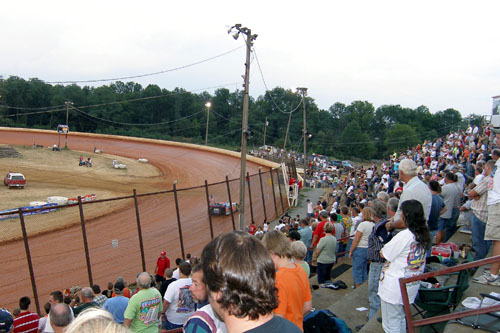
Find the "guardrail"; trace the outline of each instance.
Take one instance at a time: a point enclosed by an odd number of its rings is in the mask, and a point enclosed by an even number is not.
[[[403,278],[399,279],[400,286],[407,323],[409,333],[413,333],[416,326],[417,327],[438,323],[464,317],[499,311],[500,311],[500,305],[489,306],[478,309],[467,310],[443,315],[417,320],[413,320],[411,314],[411,310],[406,287],[407,283],[423,280],[433,277],[452,273],[481,266],[500,262],[500,255],[497,256],[459,265],[452,267],[407,278]]]

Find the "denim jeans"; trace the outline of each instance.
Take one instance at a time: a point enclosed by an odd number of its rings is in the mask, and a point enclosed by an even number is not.
[[[333,263],[329,264],[326,264],[318,263],[317,270],[317,279],[319,284],[321,284],[331,279],[331,275],[330,275],[332,267],[333,267]]]
[[[365,282],[368,278],[367,265],[367,248],[362,248],[356,247],[353,252],[352,259],[352,265],[353,263],[352,272],[355,285],[356,284],[361,284]]]
[[[479,260],[485,258],[488,252],[491,242],[491,241],[484,240],[484,237],[486,224],[475,216],[475,214],[472,214],[472,238],[473,248],[475,252],[474,256],[474,260]]]
[[[385,333],[402,333],[406,332],[406,322],[404,309],[403,305],[399,304],[392,304],[381,300],[382,324]]]
[[[309,264],[310,264],[312,260],[313,250],[311,250],[307,249],[305,261]]]
[[[457,230],[457,222],[460,215],[460,211],[459,208],[453,208],[451,217],[447,222],[445,226],[445,237],[444,242],[447,242],[453,235]]]
[[[380,308],[380,298],[378,295],[378,289],[380,278],[380,274],[383,267],[385,263],[377,262],[370,262],[370,268],[368,276],[368,293],[370,307],[369,314],[369,320],[373,317]]]
[[[164,329],[168,330],[172,330],[178,328],[182,328],[183,326],[184,325],[179,325],[172,323],[167,319],[167,320],[165,320],[164,326],[163,324]]]

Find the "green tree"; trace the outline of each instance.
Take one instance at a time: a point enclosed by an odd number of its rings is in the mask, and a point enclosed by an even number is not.
[[[391,129],[387,130],[385,138],[385,145],[387,149],[386,154],[390,154],[394,152],[405,151],[409,147],[413,147],[417,145],[420,141],[419,137],[414,128],[408,125],[399,123],[394,125]]]

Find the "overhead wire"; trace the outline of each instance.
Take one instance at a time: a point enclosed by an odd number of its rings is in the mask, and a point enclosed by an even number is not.
[[[45,83],[54,84],[59,84],[82,83],[92,83],[110,81],[126,80],[129,79],[139,78],[157,75],[175,71],[187,68],[207,62],[221,57],[234,52],[245,46],[243,45],[215,56],[210,57],[196,62],[181,66],[173,68],[155,72],[149,73],[130,76],[111,78],[100,79],[84,80],[57,81],[48,81]]]
[[[294,112],[297,111],[302,104],[303,102],[303,97],[302,97],[300,102],[299,103],[295,108],[290,111],[285,111],[280,108],[275,101],[270,90],[269,89],[265,80],[261,66],[256,52],[255,47],[253,47],[253,53],[256,60],[259,71],[265,88],[268,93],[269,96],[273,105],[275,106],[277,110],[285,114],[289,114]]]

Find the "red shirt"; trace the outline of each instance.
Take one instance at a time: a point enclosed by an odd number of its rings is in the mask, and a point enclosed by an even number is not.
[[[161,258],[163,257],[159,257],[157,263],[157,270],[156,274],[163,277],[167,268],[170,268],[170,263],[168,258],[167,257]]]
[[[29,311],[25,311],[20,313],[18,317],[14,319],[14,328],[13,332],[17,333],[18,332],[31,332],[36,333],[38,329],[39,318],[38,314],[34,313],[32,313]]]
[[[254,235],[257,229],[258,228],[254,225],[253,224],[249,225],[248,229],[250,234]]]
[[[324,237],[325,236],[324,227],[324,225],[328,222],[326,221],[321,221],[317,226],[315,230],[314,229],[313,238],[314,236],[314,235],[318,235],[318,237],[315,243],[311,245],[313,246],[311,247],[316,247],[320,239]]]

